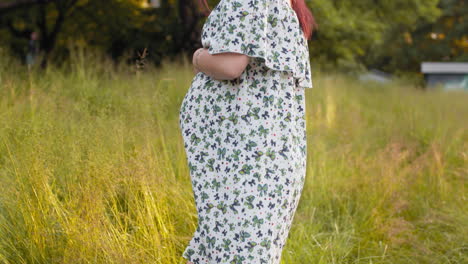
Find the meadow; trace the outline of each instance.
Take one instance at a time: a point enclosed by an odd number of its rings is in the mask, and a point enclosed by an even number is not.
[[[0,263],[9,264],[32,263],[155,263],[160,264],[185,263],[181,254],[196,228],[197,216],[178,119],[180,105],[194,75],[190,64],[184,61],[166,62],[158,69],[148,66],[141,70],[123,64],[113,65],[103,56],[78,52],[72,56],[72,64],[59,67],[51,66],[44,72],[33,69],[29,72],[25,67],[3,56],[0,65]],[[308,154],[306,183],[282,258],[282,264],[378,264],[468,263],[468,207],[466,190],[468,177],[468,93],[418,89],[400,79],[387,84],[363,83],[343,75],[313,71],[314,88],[306,91]]]

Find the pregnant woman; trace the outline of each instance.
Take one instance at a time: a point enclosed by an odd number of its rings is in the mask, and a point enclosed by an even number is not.
[[[198,216],[198,225],[193,236],[182,255],[191,264],[213,264],[217,263],[234,264],[278,264],[297,208],[305,180],[307,154],[305,115],[305,88],[312,88],[312,82],[307,41],[316,25],[313,17],[303,0],[233,0],[221,0],[208,17],[203,27],[201,39],[202,47],[194,53],[193,62],[197,72],[181,105],[179,117]]]

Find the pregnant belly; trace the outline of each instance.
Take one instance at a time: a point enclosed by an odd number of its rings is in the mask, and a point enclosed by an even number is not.
[[[204,82],[202,77],[204,73],[199,71],[192,80],[191,84],[184,97],[181,104],[179,111],[179,124],[181,129],[184,130],[184,125],[190,121],[191,115],[196,114],[197,108],[200,104],[200,96],[201,96],[199,92],[202,87]]]

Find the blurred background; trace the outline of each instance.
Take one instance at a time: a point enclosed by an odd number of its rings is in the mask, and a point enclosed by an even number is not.
[[[200,31],[205,20],[204,9],[194,0],[0,0],[0,264],[44,263],[186,264],[181,255],[197,227],[197,214],[179,120],[180,106],[194,77],[191,61],[192,53],[201,46]],[[306,90],[307,158],[306,182],[282,256],[282,264],[436,264],[468,264],[468,204],[467,199],[468,165],[468,5],[465,0],[306,0],[319,26],[309,43],[314,88]],[[218,2],[209,0],[212,9]],[[225,117],[226,123],[238,120]]]
[[[207,14],[201,3],[196,0],[115,0],[98,1],[93,0],[0,0],[0,47],[25,63],[32,63],[32,58],[41,53],[39,63],[44,66],[47,62],[67,63],[71,45],[101,50],[114,60],[134,60],[146,48],[148,52],[147,60],[156,65],[160,65],[163,58],[174,58],[180,56],[190,57],[195,50],[200,47],[200,31]],[[325,0],[307,1],[320,26],[310,41],[310,55],[314,70],[337,71],[354,74],[369,71],[370,77],[386,79],[391,76],[409,76],[423,85],[424,73],[421,68],[422,62],[468,62],[468,6],[464,0],[399,0],[385,1],[363,0],[356,1],[344,0],[329,1]],[[437,65],[430,73],[461,74],[452,70],[447,70],[444,65]],[[212,9],[218,1],[207,1]],[[464,72],[466,77],[466,64]]]

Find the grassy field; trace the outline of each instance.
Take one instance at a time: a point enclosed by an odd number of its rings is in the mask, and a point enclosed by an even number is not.
[[[0,67],[0,263],[18,264],[23,263],[185,263],[181,254],[195,230],[197,218],[178,118],[180,104],[193,76],[190,64],[166,62],[163,69],[147,69],[139,72],[124,66],[114,66],[100,57],[76,53],[72,66],[58,69],[52,67],[46,73],[31,72],[3,58]],[[360,83],[344,76],[314,72],[314,88],[307,91],[308,166],[306,183],[282,259],[284,264],[403,263],[468,263],[468,207],[466,190],[468,177],[468,93],[459,92],[422,91],[400,82],[385,85]]]

